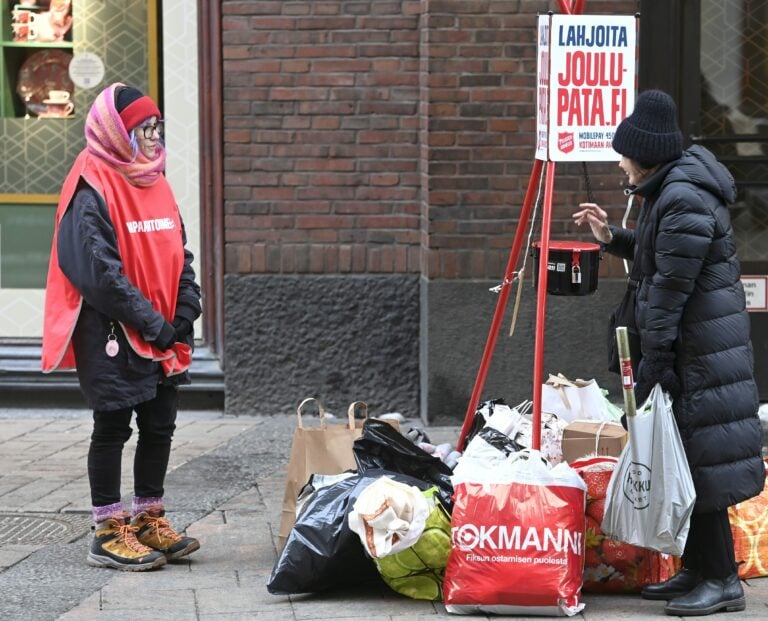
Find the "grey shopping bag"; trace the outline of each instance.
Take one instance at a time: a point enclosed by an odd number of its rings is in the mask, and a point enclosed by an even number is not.
[[[629,440],[622,452],[607,489],[605,512],[601,527],[605,535],[630,544],[677,556],[682,555],[689,528],[690,518],[696,498],[695,491],[684,449],[673,415],[671,400],[657,384],[635,416],[628,416]]]

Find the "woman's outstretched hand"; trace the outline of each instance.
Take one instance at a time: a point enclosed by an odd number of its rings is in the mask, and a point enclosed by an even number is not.
[[[598,205],[594,203],[580,203],[580,210],[576,212],[572,216],[576,225],[580,226],[586,222],[590,225],[593,234],[596,239],[603,243],[609,243],[613,237],[607,222],[607,213]]]

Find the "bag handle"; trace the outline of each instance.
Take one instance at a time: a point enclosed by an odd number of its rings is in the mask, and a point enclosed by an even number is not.
[[[578,387],[561,373],[558,373],[557,377],[549,373],[549,377],[545,383],[550,386],[556,389],[565,407],[569,410],[572,408],[564,389],[566,387]]]
[[[361,406],[363,410],[364,414],[363,419],[368,419],[368,407],[366,402],[360,401],[354,401],[349,405],[348,410],[348,424],[350,429],[355,429],[355,414],[357,406]]]
[[[315,398],[310,397],[305,399],[301,401],[297,408],[298,428],[304,428],[303,424],[302,415],[302,410],[305,405],[310,402],[315,402],[316,406],[317,405],[320,422],[320,428],[324,429],[326,424],[325,421],[325,411],[320,401]]]

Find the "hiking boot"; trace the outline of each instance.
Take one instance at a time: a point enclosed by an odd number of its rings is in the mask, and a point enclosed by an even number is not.
[[[120,514],[97,524],[94,528],[94,535],[87,558],[88,565],[99,567],[109,567],[126,571],[142,571],[156,568],[166,564],[167,560],[164,555],[140,543],[136,536],[136,529],[129,523],[129,514]]]
[[[137,537],[139,542],[164,554],[167,560],[174,560],[185,556],[198,549],[200,545],[197,539],[180,535],[173,530],[165,516],[165,511],[161,509],[149,509],[140,513],[133,518],[132,525],[137,531]]]

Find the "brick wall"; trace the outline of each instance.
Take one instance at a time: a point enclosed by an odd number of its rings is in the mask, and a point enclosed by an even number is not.
[[[431,279],[497,278],[503,273],[533,161],[535,93],[535,23],[537,13],[558,7],[548,0],[497,0],[245,1],[223,0],[226,272],[232,274],[270,274],[421,273]],[[557,174],[551,238],[590,238],[570,225],[570,212],[588,196],[580,165],[560,165]],[[620,191],[624,177],[613,164],[590,164],[589,169],[594,196],[618,219],[624,207]],[[587,2],[588,13],[632,14],[639,8],[636,0]],[[617,263],[605,261],[604,271],[616,274]]]
[[[412,273],[419,272],[419,172],[418,168],[419,26],[421,6],[419,1],[283,1],[223,2],[225,156],[226,272],[231,273]]]

